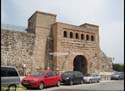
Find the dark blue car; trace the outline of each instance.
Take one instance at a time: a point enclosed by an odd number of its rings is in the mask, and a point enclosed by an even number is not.
[[[114,72],[116,73],[112,74],[111,79],[112,80],[119,80],[124,79],[124,72]]]
[[[77,83],[78,85],[78,83],[83,84],[83,74],[81,72],[77,71],[66,71],[68,72],[64,72],[61,76],[62,76],[62,83],[72,85]]]

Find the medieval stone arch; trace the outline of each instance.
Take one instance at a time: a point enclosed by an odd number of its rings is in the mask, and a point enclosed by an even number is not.
[[[87,74],[87,60],[84,55],[79,55],[75,56],[75,57],[73,61],[73,70],[75,71],[79,71],[83,73],[83,74]]]

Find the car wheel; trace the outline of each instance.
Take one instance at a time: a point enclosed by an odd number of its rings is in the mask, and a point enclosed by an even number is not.
[[[121,77],[119,77],[118,80],[121,80]]]
[[[39,88],[41,91],[44,87],[44,85],[42,81],[39,86]]]
[[[71,79],[69,83],[71,85],[73,85],[73,81]]]
[[[32,88],[26,87],[26,89],[30,89]]]
[[[11,85],[8,87],[8,91],[16,91],[16,85]]]
[[[89,83],[92,83],[92,80],[90,79]]]
[[[82,79],[80,82],[80,84],[83,84],[84,83]]]
[[[98,83],[101,81],[97,80],[97,84]]]
[[[57,84],[58,88],[60,85],[60,81],[58,81]]]

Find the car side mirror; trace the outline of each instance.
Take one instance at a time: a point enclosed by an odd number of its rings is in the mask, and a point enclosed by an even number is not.
[[[46,75],[43,77],[47,78],[49,76]]]

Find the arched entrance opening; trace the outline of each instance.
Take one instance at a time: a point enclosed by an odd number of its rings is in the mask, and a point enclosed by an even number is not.
[[[82,55],[78,55],[74,58],[73,63],[73,67],[74,65],[73,70],[75,71],[79,71],[83,73],[83,74],[87,74],[87,62],[86,58]]]

